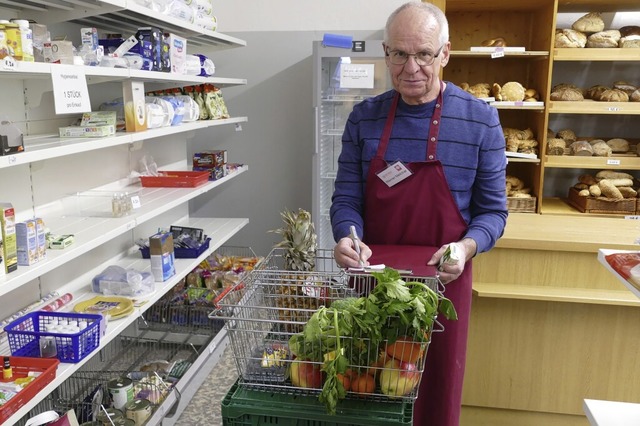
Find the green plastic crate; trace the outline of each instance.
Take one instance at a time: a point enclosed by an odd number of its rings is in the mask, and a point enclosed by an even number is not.
[[[387,402],[360,401],[352,399],[343,400],[339,402],[336,415],[329,415],[316,396],[302,395],[296,395],[246,388],[235,383],[222,401],[221,412],[224,426],[258,426],[269,425],[292,426],[379,426],[412,425],[413,402],[403,401]]]

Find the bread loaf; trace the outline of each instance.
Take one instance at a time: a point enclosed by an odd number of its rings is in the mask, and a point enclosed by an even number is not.
[[[586,98],[594,100],[599,101],[602,93],[605,91],[610,89],[609,87],[602,85],[595,85],[586,90]]]
[[[638,194],[636,190],[631,187],[618,187],[619,191],[620,191],[624,198],[636,198]]]
[[[601,190],[598,184],[592,184],[594,185],[590,185],[588,189],[591,196],[598,197],[600,197],[602,194]]]
[[[547,140],[547,149],[546,151],[548,155],[564,155],[565,150],[566,146],[566,140],[559,138],[551,138]]]
[[[629,102],[629,95],[625,92],[619,89],[607,89],[600,94],[600,101],[607,102]]]
[[[578,156],[592,156],[594,153],[592,146],[586,141],[576,141],[570,144],[571,155]]]
[[[484,40],[481,42],[481,46],[486,47],[506,47],[507,43],[505,39],[501,37],[496,38]]]
[[[572,29],[583,32],[592,33],[603,31],[605,26],[604,22],[599,12],[591,12],[581,17],[572,24]]]
[[[600,142],[593,143],[591,144],[593,149],[594,155],[600,157],[610,157],[612,154],[612,150],[610,146],[604,141],[598,141]]]
[[[629,143],[626,139],[620,138],[614,138],[609,140],[608,139],[607,143],[611,148],[613,152],[617,152],[624,153],[629,151]]]
[[[557,29],[555,35],[554,47],[559,48],[585,48],[587,41],[587,36],[582,32],[571,29]]]
[[[598,184],[601,190],[603,196],[613,199],[617,200],[621,200],[624,198],[620,190],[607,179],[602,179]]]
[[[589,174],[582,174],[584,175],[580,175],[578,179],[580,183],[582,183],[589,186],[592,185],[597,184],[597,181],[594,176],[593,176]]]
[[[624,26],[619,29],[619,31],[622,37],[626,37],[632,35],[636,35],[640,36],[640,26],[632,25],[628,25],[630,26]]]
[[[633,102],[640,102],[640,89],[636,89],[634,92],[629,95],[629,100]]]
[[[621,37],[619,30],[607,30],[595,33],[588,36],[587,41],[586,47],[591,48],[617,48]]]
[[[640,35],[630,35],[625,37],[621,37],[620,41],[619,42],[619,47],[622,48],[639,48],[640,46]]]
[[[565,88],[558,91],[552,92],[549,98],[554,101],[581,101],[585,99],[581,91],[577,89]]]
[[[568,142],[572,142],[576,140],[577,139],[574,131],[570,129],[563,129],[558,132],[556,136],[563,139]]]
[[[610,183],[617,187],[632,187],[633,185],[633,180],[628,178],[619,178],[615,179],[607,179]]]
[[[625,81],[617,81],[613,83],[613,88],[616,89],[624,91],[626,93],[630,96],[633,92],[637,90],[636,86]]]
[[[599,181],[603,179],[629,179],[633,180],[634,178],[633,176],[627,173],[623,172],[619,172],[611,170],[603,170],[596,173],[595,178]]]
[[[500,84],[494,83],[492,87],[492,93],[496,100],[497,101],[523,101],[525,96],[525,89],[523,85],[518,82],[512,81],[505,83],[501,88]]]

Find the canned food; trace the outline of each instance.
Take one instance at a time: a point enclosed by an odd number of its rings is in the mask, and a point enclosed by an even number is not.
[[[124,415],[122,411],[114,408],[109,408],[105,409],[100,409],[97,415],[96,420],[105,426],[112,426],[113,423],[118,420],[124,418]]]
[[[107,387],[112,400],[112,406],[117,409],[122,410],[127,402],[132,401],[134,396],[133,384],[132,380],[126,377],[119,377],[108,382]]]
[[[127,418],[122,418],[115,421],[114,422],[114,426],[134,426],[136,425],[134,420]]]
[[[134,421],[136,426],[142,426],[151,415],[152,406],[149,400],[145,399],[135,399],[125,404],[126,417]]]

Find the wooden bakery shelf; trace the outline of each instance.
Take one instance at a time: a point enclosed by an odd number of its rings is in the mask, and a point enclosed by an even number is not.
[[[549,51],[525,51],[523,52],[504,52],[504,58],[526,59],[528,58],[541,59],[549,57]],[[450,53],[451,57],[456,58],[481,58],[492,59],[492,52],[474,52],[466,50],[452,50]]]
[[[473,282],[473,294],[479,297],[541,301],[576,303],[623,306],[640,306],[640,300],[632,294],[625,290],[612,290],[577,288],[566,288],[538,285],[521,285],[516,283],[510,284]]]
[[[636,115],[640,114],[640,102],[601,102],[588,100],[582,101],[549,101],[548,108],[549,113],[580,114],[604,114],[627,115]]]
[[[570,156],[565,155],[561,156],[545,156],[545,168],[564,168],[603,169],[626,169],[633,170],[640,169],[640,157],[636,156],[622,156],[602,157]]]
[[[628,48],[557,48],[553,50],[553,57],[554,61],[640,61],[640,49]]]

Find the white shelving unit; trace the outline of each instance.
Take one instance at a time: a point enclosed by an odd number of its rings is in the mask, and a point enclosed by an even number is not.
[[[77,364],[61,363],[57,370],[56,378],[32,399],[3,423],[9,425],[24,420],[24,416],[130,326],[204,259],[223,245],[248,223],[247,218],[194,218],[189,216],[189,202],[226,184],[248,170],[246,164],[221,179],[193,188],[143,188],[131,175],[142,147],[152,150],[161,170],[185,170],[190,168],[186,147],[193,132],[205,131],[214,132],[217,126],[240,126],[248,117],[236,116],[220,120],[206,120],[134,133],[118,133],[112,137],[96,139],[60,139],[55,133],[61,119],[52,113],[49,81],[54,64],[17,62],[15,67],[0,69],[0,80],[4,87],[14,87],[8,98],[15,102],[17,113],[7,106],[0,113],[8,113],[25,132],[25,152],[0,158],[1,200],[14,202],[18,220],[36,215],[44,219],[47,227],[57,234],[74,234],[74,244],[63,250],[48,250],[46,259],[31,266],[20,266],[17,271],[7,275],[0,274],[0,296],[5,300],[35,300],[52,290],[73,295],[73,301],[63,310],[72,310],[75,303],[96,296],[91,291],[91,279],[110,264],[143,271],[150,270],[150,260],[142,258],[134,243],[139,237],[151,235],[157,227],[175,224],[202,228],[211,240],[209,249],[197,259],[176,259],[176,274],[167,281],[156,284],[156,291],[129,316],[109,322],[106,333],[101,339],[99,348]],[[187,38],[188,44],[213,50],[242,47],[246,45],[244,41],[161,15],[131,0],[77,0],[62,2],[2,1],[0,9],[15,10],[17,17],[26,16],[48,25],[70,22],[84,26],[95,26],[100,31],[134,33],[138,27],[154,25]],[[113,96],[112,86],[120,90],[119,82],[138,81],[153,89],[208,83],[222,88],[247,84],[243,78],[198,77],[155,72],[82,66],[91,93],[101,91]],[[223,329],[210,341],[176,386],[181,398],[172,392],[147,424],[171,424],[177,420],[180,410],[172,417],[170,410],[175,402],[185,405],[221,355],[226,343],[226,335]],[[110,210],[110,193],[117,191],[138,195],[142,205],[126,217],[112,218]],[[11,354],[7,342],[0,342],[0,354]],[[20,93],[25,97],[24,103],[16,95]]]

